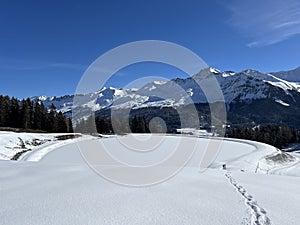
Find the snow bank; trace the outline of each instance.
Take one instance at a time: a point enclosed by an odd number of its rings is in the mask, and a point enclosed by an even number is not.
[[[76,140],[67,140],[61,141],[57,140],[56,136],[67,135],[71,134],[58,134],[56,133],[52,134],[46,133],[48,134],[38,133],[18,133],[12,132],[0,131],[0,160],[11,160],[16,154],[20,154],[19,160],[23,159],[26,155],[30,154],[30,157],[25,157],[29,161],[38,161],[45,155],[50,151],[55,149],[66,144],[74,142]]]
[[[10,132],[0,131],[0,160],[9,160],[17,153],[26,150],[35,148],[37,146],[42,145],[46,143],[54,141],[57,134],[42,134],[24,133],[20,133]]]

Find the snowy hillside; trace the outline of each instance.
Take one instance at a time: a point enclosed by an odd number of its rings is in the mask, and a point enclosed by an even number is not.
[[[155,81],[148,84],[139,89],[103,88],[97,92],[78,96],[78,105],[73,106],[91,109],[94,111],[111,107],[118,108],[131,108],[135,109],[155,106],[164,107],[168,106],[175,107],[192,103],[206,103],[207,99],[203,92],[195,81],[201,82],[203,76],[208,70],[204,70],[190,78],[184,79],[176,78],[167,82]],[[224,97],[227,104],[234,102],[245,101],[260,99],[269,99],[277,103],[285,106],[289,106],[291,102],[295,102],[295,96],[300,95],[300,84],[296,82],[290,82],[280,78],[276,77],[277,74],[281,77],[285,77],[280,73],[268,74],[253,70],[247,70],[240,72],[225,71],[223,72],[213,68],[209,68],[209,74],[216,77],[223,92]],[[31,100],[38,99],[48,107],[53,103],[57,109],[65,113],[70,113],[73,105],[73,96],[68,95],[60,97],[35,97]],[[298,74],[298,70],[295,70],[294,74]]]
[[[300,178],[294,176],[288,176],[291,171],[296,171],[299,166],[299,159],[296,155],[286,161],[276,155],[282,154],[270,146],[255,142],[239,140],[225,140],[221,146],[220,153],[214,163],[205,172],[199,172],[199,162],[210,139],[197,138],[197,151],[187,166],[174,177],[154,186],[135,188],[118,185],[107,180],[96,174],[84,161],[78,149],[79,142],[83,152],[94,142],[101,142],[107,146],[113,155],[117,154],[119,160],[128,160],[133,164],[140,157],[130,157],[124,150],[125,146],[120,143],[114,135],[110,138],[95,139],[91,137],[76,143],[65,143],[47,152],[42,148],[34,150],[17,162],[9,161],[0,161],[1,172],[0,177],[0,212],[1,224],[5,225],[48,224],[115,224],[147,224],[156,225],[170,224],[179,225],[186,224],[221,225],[226,224],[261,225],[280,224],[297,225],[299,221],[298,212]],[[171,146],[176,146],[179,137],[173,136],[165,136],[164,143],[156,149],[147,153],[149,163],[159,155],[172,152]],[[223,164],[227,164],[227,170],[221,170]],[[180,137],[190,139],[194,137]],[[269,175],[273,173],[282,175]]]
[[[31,152],[42,152],[41,149],[43,149],[43,152],[46,153],[52,149],[56,148],[62,145],[71,142],[76,140],[69,137],[73,136],[69,134],[54,134],[49,133],[45,134],[39,133],[38,134],[32,133],[18,133],[12,132],[0,131],[0,160],[17,160],[23,158],[27,154]],[[59,139],[69,139],[68,141]],[[77,137],[76,135],[73,137]]]
[[[275,76],[279,78],[283,79],[287,81],[294,82],[300,82],[300,67],[297,68],[293,70],[285,71],[283,71],[271,73]]]

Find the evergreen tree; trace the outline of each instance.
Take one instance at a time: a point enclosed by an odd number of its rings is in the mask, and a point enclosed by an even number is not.
[[[72,120],[70,118],[66,119],[68,120],[68,132],[70,133],[74,133],[73,128]]]
[[[45,130],[45,131],[47,130],[47,126],[46,124],[48,120],[48,113],[46,108],[43,103],[44,102],[40,102],[41,118],[41,130]]]
[[[9,112],[10,98],[7,96],[0,96],[0,126],[4,126],[2,127],[8,126],[9,116]]]
[[[30,124],[29,128],[32,129],[34,125],[34,107],[33,102],[29,99],[31,98],[27,98],[26,101],[28,105],[29,109]]]
[[[33,125],[33,129],[42,130],[42,125],[43,115],[42,115],[43,113],[41,108],[41,104],[38,102],[40,101],[36,101],[34,106],[33,121],[34,119]]]
[[[150,132],[148,127],[147,124],[145,117],[137,117],[135,116],[132,121],[131,124],[131,131],[134,133],[148,133]]]
[[[112,128],[111,129],[111,125],[109,121],[104,117],[103,118],[101,117],[96,117],[96,124],[97,132],[100,133],[104,134],[109,133],[110,133]]]
[[[17,99],[16,98],[12,98],[10,102],[9,117],[9,122],[8,126],[16,128],[19,127],[20,123],[19,122],[19,103]]]
[[[57,122],[57,114],[55,105],[52,102],[50,109],[50,111],[47,117],[46,130],[49,132],[57,132],[58,127]]]
[[[56,122],[57,120],[57,125],[56,132],[63,133],[67,133],[68,131],[68,127],[67,120],[63,114],[61,113],[63,112],[59,112],[57,115]]]
[[[21,103],[20,118],[21,124],[21,128],[28,129],[32,128],[31,127],[31,114],[30,109],[31,111],[31,105],[28,104],[31,102],[23,99]]]

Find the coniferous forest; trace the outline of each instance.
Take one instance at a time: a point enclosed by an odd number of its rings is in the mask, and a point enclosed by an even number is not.
[[[33,102],[29,98],[21,100],[13,97],[5,96],[0,95],[0,127],[21,128],[28,131],[32,130],[59,133],[73,132],[71,119],[64,116],[62,112],[58,112],[53,104],[51,106],[49,110],[45,107],[43,103],[38,101]]]
[[[91,116],[86,119],[83,119],[76,124],[75,132],[84,133],[96,133],[107,134],[114,133],[123,134],[116,132],[113,128],[113,126],[111,120],[101,116],[93,117],[95,116]],[[145,117],[135,116],[134,117],[130,122],[130,131],[133,133],[150,133],[149,127]],[[121,126],[123,125],[122,123]]]
[[[226,134],[227,137],[232,138],[251,140],[261,142],[272,145],[280,149],[286,146],[291,143],[295,143],[295,142],[299,141],[299,134],[297,130],[292,127],[286,125],[282,126],[274,125],[275,124],[270,124],[268,125],[264,125],[253,128],[242,127],[238,127],[227,129]]]

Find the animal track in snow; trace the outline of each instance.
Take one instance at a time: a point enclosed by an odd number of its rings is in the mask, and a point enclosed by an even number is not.
[[[252,195],[248,194],[245,188],[237,183],[235,179],[233,179],[230,173],[226,173],[225,175],[228,179],[229,181],[242,196],[244,198],[245,202],[245,203],[250,209],[250,224],[253,225],[271,225],[271,222],[267,215],[267,212],[261,207],[257,203]]]

